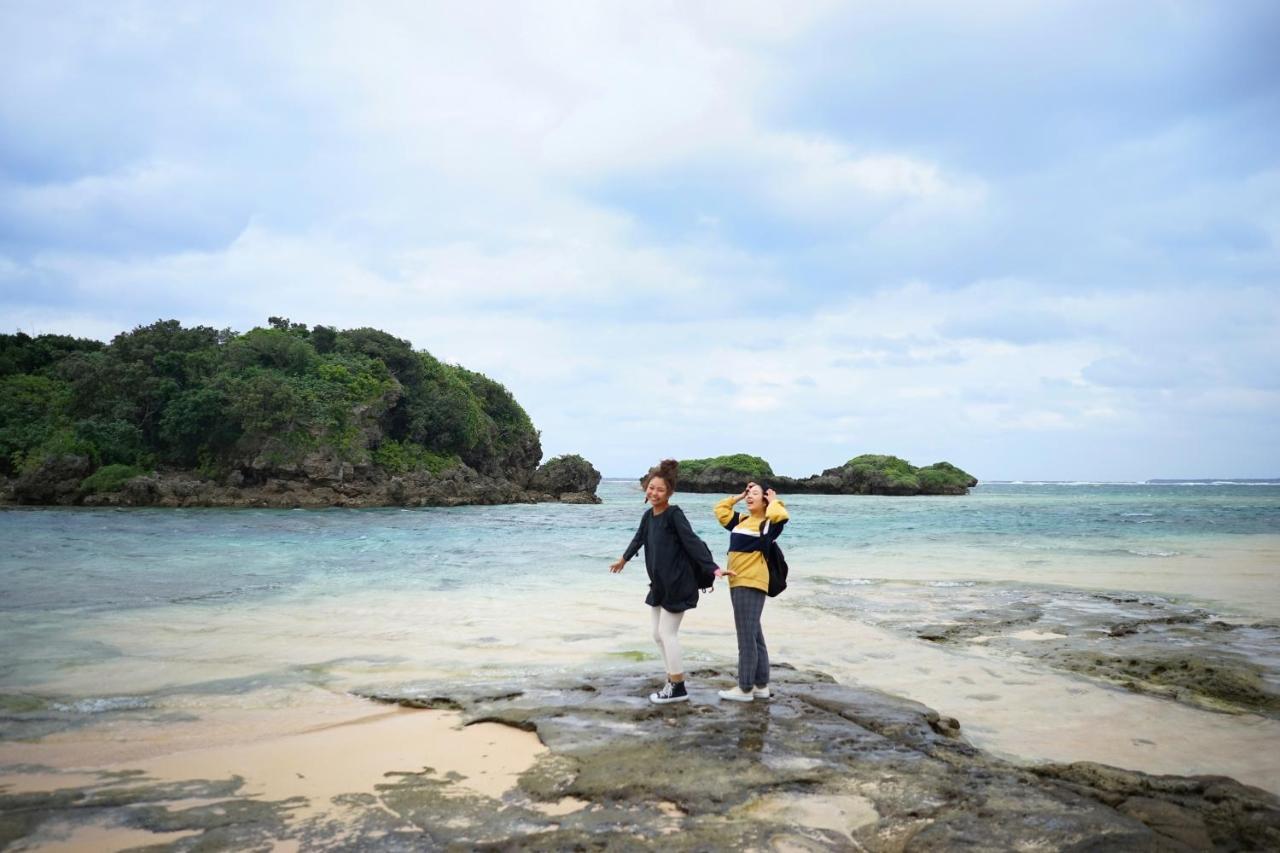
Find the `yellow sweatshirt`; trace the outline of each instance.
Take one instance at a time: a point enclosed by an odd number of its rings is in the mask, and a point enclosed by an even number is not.
[[[790,516],[781,500],[773,500],[767,505],[763,518],[734,511],[736,496],[730,496],[717,503],[714,510],[719,523],[727,528],[731,525],[729,550],[726,568],[735,573],[730,579],[730,588],[744,586],[767,592],[769,584],[769,572],[762,549],[761,528],[765,521],[772,525],[787,521]]]

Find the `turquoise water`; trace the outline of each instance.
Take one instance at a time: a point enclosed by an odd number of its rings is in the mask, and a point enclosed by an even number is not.
[[[617,576],[606,569],[625,547],[644,508],[639,488],[631,481],[605,481],[600,506],[524,505],[438,509],[303,510],[15,509],[0,515],[0,743],[121,718],[158,725],[219,707],[258,708],[315,701],[316,695],[397,683],[520,678],[635,664],[658,666],[643,603],[646,585],[642,559]],[[953,605],[946,590],[964,586],[967,598],[999,605],[1022,588],[1138,589],[1225,606],[1216,612],[1274,619],[1280,608],[1280,486],[992,485],[963,497],[923,498],[796,496],[786,500],[794,518],[782,538],[793,572],[791,591],[769,609],[768,621],[784,633],[786,654],[798,663],[831,668],[832,618],[858,636],[856,622],[919,619]],[[684,624],[694,665],[731,660],[733,635],[727,595],[715,593]],[[711,514],[718,496],[680,494],[677,501],[717,555],[728,543]],[[875,655],[859,663],[859,677],[872,678]]]
[[[499,582],[510,594],[598,580],[600,569],[622,552],[644,507],[637,487],[629,481],[604,481],[599,506],[526,505],[403,510],[136,510],[26,509],[0,512],[0,613],[62,612],[68,614],[163,606],[232,605],[276,596],[325,595],[372,588],[426,592]],[[1147,561],[1212,549],[1216,543],[1280,532],[1280,486],[1012,485],[982,485],[967,497],[913,498],[798,496],[786,499],[795,517],[783,538],[792,562],[821,566],[847,557],[875,576],[873,561],[949,553],[962,563],[966,554],[1014,560],[1034,582],[1038,565],[1061,554]],[[719,554],[725,537],[710,514],[716,495],[677,495],[695,527]],[[10,620],[0,618],[1,639]]]

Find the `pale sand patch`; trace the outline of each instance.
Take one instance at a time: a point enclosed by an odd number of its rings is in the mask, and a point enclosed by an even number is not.
[[[47,793],[63,789],[88,787],[102,784],[106,781],[100,775],[92,773],[58,772],[32,772],[30,773],[13,773],[0,777],[0,790],[7,794]]]
[[[805,552],[809,573],[848,580],[949,581],[1000,581],[1042,584],[1081,590],[1152,593],[1186,599],[1213,609],[1217,607],[1267,619],[1280,618],[1280,535],[1254,534],[1230,538],[1166,537],[1153,549],[1172,557],[1098,554],[1078,555],[1052,551],[1012,552],[978,548],[916,547],[902,553],[861,555],[856,559],[838,550],[811,549]],[[1044,561],[1029,566],[1028,560]]]
[[[495,800],[514,787],[520,774],[547,750],[534,734],[492,722],[463,727],[461,713],[406,709],[370,711],[381,706],[348,696],[349,712],[363,712],[334,722],[332,712],[318,717],[307,707],[292,708],[292,731],[281,733],[282,719],[266,720],[265,733],[251,729],[253,716],[269,718],[271,713],[242,711],[227,716],[216,712],[197,723],[205,735],[205,747],[173,751],[171,740],[154,736],[141,744],[130,743],[130,725],[114,725],[112,739],[92,742],[93,728],[28,744],[0,743],[0,763],[33,763],[69,769],[141,770],[151,779],[170,781],[243,777],[246,783],[240,795],[274,801],[304,796],[308,802],[302,813],[327,810],[332,797],[345,793],[370,792],[392,772],[420,772],[429,767],[441,777],[454,772],[463,778],[456,784]],[[123,745],[130,756],[114,763],[100,760],[119,752]],[[22,774],[9,774],[4,783],[22,784]],[[43,774],[40,784],[47,785],[51,774]],[[224,727],[225,716],[232,717],[232,727]]]
[[[91,726],[52,734],[33,742],[0,741],[0,766],[12,764],[37,764],[61,769],[82,768],[98,769],[182,751],[264,740],[367,717],[378,706],[348,694],[307,687],[300,690],[259,690],[247,694],[174,697],[165,708],[198,713],[198,718],[159,722],[111,717]]]
[[[151,776],[174,781],[195,778],[219,779],[238,774],[246,779],[245,796],[272,801],[302,796],[310,802],[307,811],[324,811],[332,798],[342,793],[373,792],[376,784],[385,783],[389,772],[419,772],[428,767],[441,777],[454,772],[464,778],[457,784],[495,800],[514,787],[519,776],[546,750],[534,734],[489,722],[463,728],[461,714],[455,712],[397,709],[356,720],[267,741],[157,756],[135,765]]]
[[[581,810],[591,805],[591,801],[569,796],[552,803],[536,802],[528,804],[529,808],[551,817],[561,817]]]
[[[843,836],[852,843],[852,830],[879,821],[879,814],[870,800],[857,794],[801,794],[786,793],[763,796],[741,807],[743,812],[749,818],[781,822],[822,830],[834,832]]]
[[[675,803],[666,800],[658,802],[657,807],[658,811],[668,818],[681,818],[686,814],[684,810]]]
[[[1067,635],[1051,631],[1040,631],[1033,629],[1026,629],[1009,633],[1007,636],[1013,639],[1028,641],[1040,641],[1058,639],[1066,639]]]
[[[77,826],[63,825],[50,828],[42,827],[38,835],[24,840],[5,850],[14,851],[38,850],[42,853],[98,853],[102,851],[125,850],[130,848],[169,844],[200,833],[189,831],[158,833],[127,827],[89,824]]]

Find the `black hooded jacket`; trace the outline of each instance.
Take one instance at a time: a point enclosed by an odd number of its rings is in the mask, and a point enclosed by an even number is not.
[[[655,517],[651,507],[643,514],[638,529],[622,557],[629,562],[644,546],[646,566],[651,587],[645,602],[650,606],[660,606],[671,612],[681,612],[698,606],[699,589],[712,587],[716,565],[708,547],[694,532],[682,510],[678,506],[670,505],[663,513]],[[651,525],[658,525],[651,546],[649,534]]]

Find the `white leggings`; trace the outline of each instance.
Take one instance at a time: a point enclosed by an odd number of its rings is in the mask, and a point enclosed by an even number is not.
[[[672,613],[659,606],[653,606],[652,612],[653,638],[661,650],[667,674],[679,674],[683,673],[680,643],[678,637],[678,632],[684,613]]]

